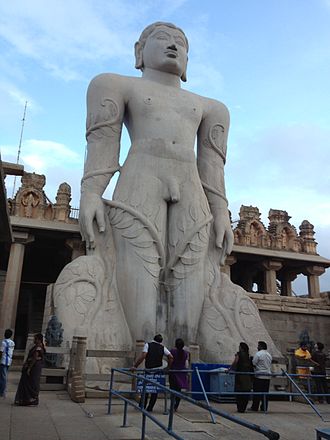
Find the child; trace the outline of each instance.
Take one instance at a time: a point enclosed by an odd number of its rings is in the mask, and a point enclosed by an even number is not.
[[[9,367],[12,362],[12,358],[15,344],[11,338],[13,333],[11,329],[6,329],[4,335],[4,339],[2,340],[1,349],[2,354],[1,358],[0,371],[0,397],[5,397],[6,393],[7,377]]]

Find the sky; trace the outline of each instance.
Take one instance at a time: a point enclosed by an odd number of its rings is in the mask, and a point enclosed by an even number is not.
[[[2,160],[16,162],[25,101],[28,101],[19,162],[24,165],[25,171],[46,174],[45,193],[54,202],[58,186],[65,181],[72,187],[72,207],[78,207],[80,180],[82,176],[85,148],[86,90],[91,79],[99,73],[108,72],[139,77],[141,72],[134,68],[134,45],[144,27],[155,21],[171,21],[184,30],[189,40],[188,80],[182,87],[195,93],[222,101],[229,109],[231,116],[227,161],[225,170],[227,195],[233,220],[237,220],[241,204],[257,206],[262,214],[262,220],[267,228],[269,208],[286,210],[298,232],[300,223],[306,219],[314,225],[319,254],[330,259],[330,167],[329,163],[330,121],[330,0],[145,0],[13,0],[0,2],[0,147]],[[330,269],[320,279],[321,291],[330,290]],[[293,285],[298,294],[307,293],[306,278]],[[127,134],[123,134],[121,164],[129,146]],[[8,196],[12,195],[13,180],[6,178]],[[112,184],[106,195],[111,196]]]

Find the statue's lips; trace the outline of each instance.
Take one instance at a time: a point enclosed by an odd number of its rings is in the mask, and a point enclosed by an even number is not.
[[[165,53],[167,57],[172,58],[177,58],[178,56],[178,54],[176,52],[172,51],[166,51]]]

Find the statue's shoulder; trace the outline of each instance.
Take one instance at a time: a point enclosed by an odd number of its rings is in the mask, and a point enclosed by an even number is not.
[[[137,78],[111,73],[103,73],[98,75],[92,79],[89,85],[89,89],[108,88],[126,88],[133,82],[137,80]]]
[[[225,104],[218,100],[202,96],[189,91],[190,92],[186,91],[188,93],[198,101],[203,111],[204,116],[215,114],[221,115],[224,119],[229,117],[229,113],[228,109]]]
[[[213,114],[215,113],[222,116],[224,118],[229,118],[229,111],[225,104],[218,100],[204,97],[201,97],[203,100],[205,112],[207,114]]]

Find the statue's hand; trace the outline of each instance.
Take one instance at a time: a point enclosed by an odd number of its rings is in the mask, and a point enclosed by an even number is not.
[[[104,205],[101,196],[95,193],[91,192],[84,192],[81,194],[80,207],[79,222],[80,226],[80,230],[83,240],[86,241],[86,245],[88,249],[95,249],[95,238],[93,228],[93,222],[95,218],[100,233],[105,232],[105,218]]]
[[[218,209],[212,212],[214,219],[215,244],[220,251],[220,265],[224,265],[225,263],[226,256],[230,254],[232,251],[234,241],[234,237],[230,222],[229,214],[227,209]]]

